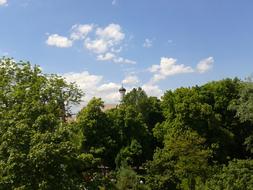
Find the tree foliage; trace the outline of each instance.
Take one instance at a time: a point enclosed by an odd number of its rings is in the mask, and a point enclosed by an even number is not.
[[[205,189],[218,190],[224,190],[222,189],[231,190],[248,190],[253,189],[253,160],[234,160],[230,162],[229,162],[228,166],[223,166],[223,167],[221,171],[210,178],[205,187]]]
[[[164,143],[164,148],[160,149],[157,149],[154,155],[153,161],[148,163],[149,173],[154,176],[155,179],[159,185],[152,188],[154,189],[172,189],[177,186],[186,189],[195,189],[195,186],[197,178],[202,179],[200,180],[205,181],[208,175],[208,161],[211,156],[211,150],[205,147],[205,139],[201,137],[194,131],[187,130],[185,131],[174,131],[165,136]],[[151,182],[154,179],[150,178]]]
[[[61,78],[55,75],[47,75],[43,74],[38,66],[32,67],[29,63],[21,62],[16,62],[11,59],[1,59],[0,64],[0,122],[0,189],[80,189],[82,185],[81,181],[82,172],[81,168],[90,168],[92,161],[92,157],[88,160],[83,159],[79,152],[73,145],[70,140],[70,131],[66,127],[64,122],[69,113],[71,104],[79,103],[81,92],[72,84],[68,84]]]
[[[152,189],[156,190],[177,189],[191,190],[214,189],[232,189],[241,190],[253,188],[253,166],[252,162],[253,146],[253,121],[252,117],[253,101],[252,80],[242,81],[236,78],[210,82],[201,86],[197,86],[166,91],[161,99],[150,97],[140,88],[135,88],[128,92],[121,103],[111,110],[103,111],[104,103],[101,98],[94,98],[80,110],[75,120],[71,119],[71,108],[80,102],[83,94],[74,83],[67,83],[63,78],[56,75],[44,74],[38,66],[33,66],[28,62],[18,62],[8,58],[1,58],[0,63],[0,189],[42,189],[46,190],[55,189]]]
[[[102,159],[100,164],[112,167],[114,166],[114,159],[117,153],[116,151],[119,149],[118,144],[118,130],[114,130],[113,125],[110,125],[108,115],[102,111],[104,104],[101,99],[94,98],[77,114],[77,125],[81,130],[83,138],[82,145],[82,151],[86,153],[91,153],[96,157]]]

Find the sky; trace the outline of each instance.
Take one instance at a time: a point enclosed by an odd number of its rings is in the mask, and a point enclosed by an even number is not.
[[[180,87],[187,87],[204,84],[210,81],[231,77],[237,77],[244,79],[253,73],[253,0],[247,0],[144,0],[0,0],[0,56],[12,57],[16,60],[29,61],[33,64],[40,65],[44,73],[55,73],[61,75],[69,82],[75,82],[85,93],[84,102],[87,103],[93,96],[100,97],[107,103],[117,103],[119,99],[118,89],[123,85],[128,91],[135,87],[142,87],[148,95],[161,97],[166,90],[173,90]]]

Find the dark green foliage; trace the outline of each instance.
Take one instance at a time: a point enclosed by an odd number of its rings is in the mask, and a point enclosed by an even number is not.
[[[117,155],[116,159],[115,160],[117,168],[119,168],[121,165],[126,164],[134,166],[140,166],[142,164],[141,155],[143,154],[142,149],[142,147],[138,141],[134,139],[131,142],[131,144],[125,147],[123,147]]]
[[[145,150],[145,146],[149,148],[144,151],[145,152],[145,156],[146,158],[141,160],[150,159],[151,159],[155,148],[157,144],[157,143],[156,139],[152,136],[153,131],[152,131],[156,124],[157,124],[163,121],[164,119],[162,112],[161,106],[160,105],[161,103],[159,99],[155,97],[148,97],[144,90],[140,88],[135,88],[126,94],[126,95],[123,100],[121,107],[123,109],[128,109],[129,106],[130,108],[135,110],[135,113],[140,115],[139,116],[140,120],[147,126],[148,133],[146,134],[145,141],[145,145],[144,147],[142,142],[141,144]]]
[[[113,125],[109,122],[109,118],[106,113],[102,111],[104,104],[101,99],[93,98],[88,104],[88,105],[79,112],[77,118],[77,125],[81,130],[82,135],[83,139],[82,144],[82,151],[86,153],[91,153],[96,157],[102,159],[100,164],[108,166],[114,167],[114,160],[119,149],[119,142],[118,138],[119,134],[118,129],[115,129]]]
[[[252,128],[253,122],[253,84],[252,79],[249,79],[248,81],[241,83],[241,86],[239,95],[239,99],[234,102],[235,103],[231,105],[231,109],[236,111],[236,115],[240,120],[240,121],[245,123],[246,127],[245,128],[245,135],[242,136],[245,137],[244,145],[246,146],[246,150],[250,152],[252,157],[253,151],[253,132]]]
[[[116,186],[118,190],[150,190],[150,188],[146,185],[142,183],[144,183],[140,177],[137,174],[134,170],[127,166],[123,167],[121,167],[118,172],[117,177],[117,182]]]
[[[153,189],[172,189],[177,186],[186,189],[194,189],[195,187],[196,181],[198,178],[204,181],[207,179],[208,173],[208,159],[211,158],[211,151],[204,146],[205,139],[201,138],[196,132],[185,130],[187,131],[174,131],[170,133],[165,137],[164,142],[164,149],[157,149],[154,155],[153,161],[149,162],[147,166],[151,177],[149,178],[150,182],[149,182]]]
[[[163,117],[162,112],[160,105],[160,101],[155,97],[148,97],[146,93],[140,88],[137,89],[135,88],[125,95],[125,96],[122,104],[127,106],[131,105],[132,106],[136,109],[136,111],[142,115],[144,121],[148,127],[149,130],[151,131],[153,127],[154,127],[156,123],[163,121]]]
[[[115,160],[117,167],[120,167],[121,163],[128,159],[130,165],[138,167],[144,163],[147,155],[151,154],[150,146],[151,140],[151,135],[148,131],[146,124],[144,123],[142,115],[136,111],[133,106],[129,105],[130,106],[121,105],[116,109],[108,111],[108,114],[111,120],[111,124],[114,126],[113,128],[118,131],[118,143],[120,146],[118,153]]]
[[[241,120],[242,121],[249,121],[253,123],[253,83],[252,81],[248,81],[243,83],[242,84],[241,90],[239,94],[239,98],[237,102],[236,111],[237,111],[237,115]]]
[[[230,190],[249,190],[253,189],[253,160],[234,160],[229,162],[228,166],[224,166],[221,171],[217,174],[216,174],[209,179],[206,184],[205,189],[216,190],[225,190],[223,189]]]

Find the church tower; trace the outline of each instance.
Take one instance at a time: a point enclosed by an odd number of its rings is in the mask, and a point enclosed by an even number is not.
[[[126,90],[123,86],[122,84],[122,86],[119,90],[120,96],[120,102],[122,102],[126,92]]]

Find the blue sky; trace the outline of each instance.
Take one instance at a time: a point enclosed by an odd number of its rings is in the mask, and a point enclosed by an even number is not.
[[[0,56],[10,56],[17,60],[27,60],[34,64],[40,65],[45,73],[57,73],[62,75],[69,81],[75,81],[86,94],[85,99],[86,103],[93,96],[100,96],[108,103],[114,103],[118,101],[119,97],[117,90],[123,84],[128,90],[134,87],[141,86],[150,95],[161,96],[165,90],[185,86],[200,85],[213,80],[236,76],[243,79],[252,74],[253,48],[253,0],[196,0],[192,1],[186,0],[86,0],[0,0]]]

